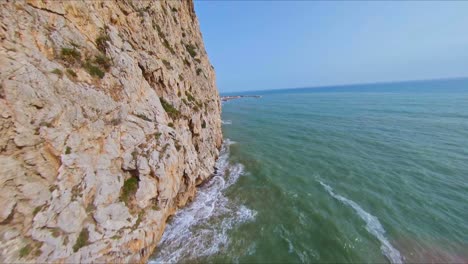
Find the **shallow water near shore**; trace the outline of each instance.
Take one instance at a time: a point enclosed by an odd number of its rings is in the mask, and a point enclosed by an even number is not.
[[[257,92],[262,98],[246,98],[230,101],[223,105],[223,131],[226,139],[217,166],[217,174],[200,188],[194,202],[177,213],[168,225],[162,240],[150,262],[196,262],[201,263],[240,262],[303,262],[374,262],[384,263],[415,262],[468,262],[468,209],[467,205],[468,183],[468,80],[459,79],[421,82],[357,85],[350,86]]]

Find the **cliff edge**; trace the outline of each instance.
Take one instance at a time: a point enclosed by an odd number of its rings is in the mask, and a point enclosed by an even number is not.
[[[194,197],[195,187],[211,175],[222,141],[219,95],[215,85],[215,74],[206,54],[192,1],[1,1],[0,6],[0,248],[0,262],[145,262],[161,237],[167,218]]]

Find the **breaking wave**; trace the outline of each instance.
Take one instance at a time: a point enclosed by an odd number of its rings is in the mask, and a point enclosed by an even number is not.
[[[377,217],[370,214],[360,207],[357,203],[342,196],[334,193],[333,189],[329,185],[322,183],[324,182],[318,181],[332,197],[349,206],[354,209],[361,219],[365,220],[366,226],[366,230],[380,241],[381,245],[381,249],[382,253],[386,256],[391,263],[403,263],[403,261],[399,251],[393,247],[385,236],[385,231],[382,226]]]
[[[229,230],[242,223],[253,220],[255,216],[255,212],[242,205],[237,204],[227,198],[224,192],[229,186],[233,185],[244,172],[244,166],[238,163],[234,164],[229,164],[229,146],[235,142],[226,139],[223,144],[220,155],[216,163],[216,167],[215,175],[207,182],[198,188],[196,197],[192,203],[186,207],[178,211],[171,222],[167,224],[166,229],[158,246],[155,257],[148,263],[172,263],[193,260],[197,258],[214,254],[226,248],[229,244],[229,238],[227,234]]]
[[[221,120],[221,123],[224,125],[231,125],[232,123],[232,121],[230,120]]]

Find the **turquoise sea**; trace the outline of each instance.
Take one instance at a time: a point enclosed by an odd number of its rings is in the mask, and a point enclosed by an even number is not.
[[[397,263],[404,262],[437,263],[445,262],[468,263],[468,80],[464,79],[445,80],[296,89],[254,92],[263,98],[245,98],[224,103],[222,116],[225,141],[215,176],[201,186],[194,202],[177,213],[169,223],[158,249],[150,262],[243,263]]]

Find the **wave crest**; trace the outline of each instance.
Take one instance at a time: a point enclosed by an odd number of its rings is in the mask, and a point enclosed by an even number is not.
[[[355,202],[333,192],[332,187],[320,181],[319,182],[332,197],[338,200],[344,204],[349,206],[355,210],[359,217],[365,221],[366,225],[366,230],[380,241],[381,245],[381,249],[382,253],[386,256],[391,263],[403,263],[403,261],[399,251],[393,247],[385,236],[385,231],[377,217],[374,216],[367,212],[362,208]]]
[[[199,257],[208,256],[216,253],[227,247],[230,241],[226,232],[242,223],[253,220],[256,212],[242,205],[237,204],[227,198],[224,192],[229,186],[233,185],[244,172],[244,166],[238,163],[234,164],[229,164],[229,146],[234,143],[227,138],[223,144],[220,154],[215,166],[215,174],[211,179],[200,187],[194,200],[191,204],[177,212],[171,222],[167,224],[165,231],[159,245],[154,259],[149,261],[151,263],[173,263],[181,261],[193,260]]]

